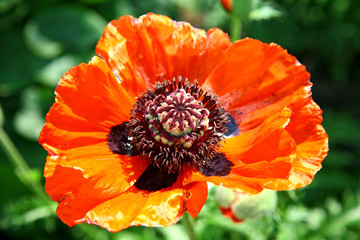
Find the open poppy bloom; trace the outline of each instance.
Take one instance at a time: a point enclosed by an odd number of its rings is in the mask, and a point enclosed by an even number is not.
[[[327,136],[321,124],[323,114],[311,97],[309,74],[297,60],[276,44],[267,44],[248,38],[231,43],[226,33],[216,28],[207,31],[197,29],[184,22],[175,22],[165,16],[148,14],[137,19],[127,15],[112,21],[106,28],[96,47],[97,55],[87,64],[81,64],[71,69],[62,77],[56,90],[56,100],[46,117],[46,124],[41,131],[39,142],[48,152],[44,173],[46,180],[46,191],[54,201],[59,202],[57,213],[61,220],[70,226],[84,222],[99,225],[114,233],[130,226],[168,226],[177,222],[186,210],[195,218],[205,203],[207,196],[207,182],[250,193],[260,193],[264,188],[278,190],[293,189],[303,187],[311,182],[327,152]]]

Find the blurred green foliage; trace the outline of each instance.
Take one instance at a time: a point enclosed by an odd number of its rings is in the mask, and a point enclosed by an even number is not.
[[[278,208],[273,215],[247,221],[241,224],[235,224],[221,215],[211,193],[207,203],[194,224],[199,239],[275,239],[283,240],[295,239],[339,239],[354,240],[360,238],[360,126],[359,122],[360,110],[358,104],[360,97],[360,3],[356,0],[275,0],[259,2],[258,8],[249,13],[251,21],[244,22],[243,35],[259,39],[265,42],[276,42],[285,48],[305,65],[312,76],[314,100],[324,109],[324,126],[330,136],[330,151],[321,170],[310,186],[295,191],[279,193]],[[54,100],[54,90],[60,77],[71,67],[82,62],[88,62],[94,54],[94,48],[107,22],[126,14],[137,16],[150,12],[164,14],[176,20],[187,21],[199,28],[219,27],[228,33],[231,19],[217,0],[127,0],[0,0],[0,122],[33,170],[34,177],[41,181],[40,174],[44,165],[46,153],[36,142],[46,114]],[[80,225],[70,229],[57,218],[54,209],[56,204],[50,206],[34,195],[18,178],[13,166],[0,149],[0,181],[2,188],[0,199],[0,239],[119,239],[125,240],[148,239],[188,239],[183,227],[179,224],[166,228],[154,228],[134,227],[113,235],[96,226]]]

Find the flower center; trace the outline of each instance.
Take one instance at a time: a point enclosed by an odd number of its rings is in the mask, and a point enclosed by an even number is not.
[[[146,90],[137,100],[132,111],[130,120],[127,125],[127,129],[128,136],[135,151],[142,155],[144,159],[161,169],[165,169],[168,172],[177,172],[185,164],[191,167],[203,168],[218,154],[218,150],[227,130],[225,125],[228,121],[228,115],[218,103],[216,96],[201,89],[196,82],[192,84],[179,78],[179,79],[160,83],[156,83],[153,90]]]
[[[145,107],[147,108],[147,114],[145,119],[148,121],[149,127],[151,134],[156,141],[169,146],[179,146],[181,145],[185,148],[190,148],[196,139],[200,138],[204,135],[204,131],[208,129],[209,123],[209,110],[202,107],[202,102],[197,100],[183,89],[177,89],[166,97],[161,94],[156,96],[154,100],[150,100],[145,103]]]

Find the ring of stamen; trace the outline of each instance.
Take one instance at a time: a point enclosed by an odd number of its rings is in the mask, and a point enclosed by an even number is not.
[[[201,89],[196,82],[192,84],[179,78],[179,79],[160,83],[156,83],[153,90],[148,90],[139,97],[134,105],[128,125],[128,136],[132,139],[132,143],[135,148],[142,156],[153,164],[170,172],[176,172],[185,164],[191,167],[201,167],[208,164],[211,159],[218,153],[218,149],[227,129],[225,125],[228,121],[227,113],[223,109],[218,103],[216,96]]]

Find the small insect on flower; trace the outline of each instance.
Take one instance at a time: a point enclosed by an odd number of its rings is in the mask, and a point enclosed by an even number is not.
[[[48,152],[44,173],[46,180],[45,190],[53,200],[58,202],[57,214],[63,222],[70,226],[84,222],[99,225],[114,233],[130,226],[167,226],[175,224],[187,210],[195,219],[205,203],[208,193],[207,182],[250,193],[258,193],[265,189],[282,190],[299,188],[309,184],[319,169],[328,149],[327,136],[322,126],[322,111],[311,98],[310,75],[296,59],[276,44],[267,44],[248,38],[231,43],[226,33],[216,28],[205,31],[193,27],[185,22],[176,22],[167,17],[150,13],[137,19],[130,16],[124,16],[109,23],[96,47],[97,55],[87,64],[81,64],[72,68],[62,77],[56,90],[56,99],[46,118],[46,123],[41,132],[39,142]]]

